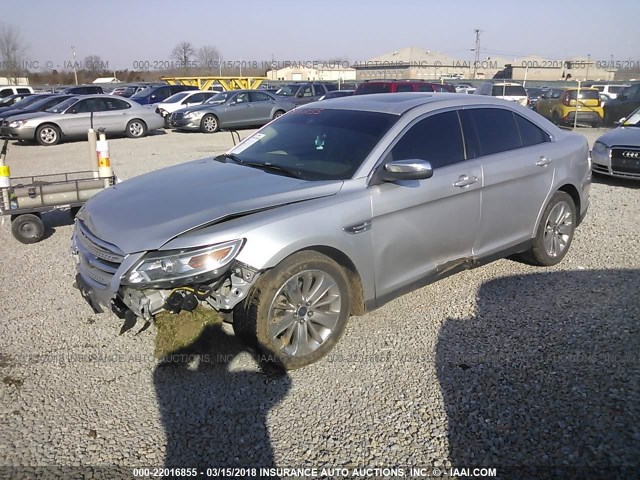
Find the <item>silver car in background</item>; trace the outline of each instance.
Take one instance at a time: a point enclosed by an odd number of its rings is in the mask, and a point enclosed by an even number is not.
[[[218,93],[204,103],[198,106],[180,109],[172,113],[169,120],[170,126],[178,130],[193,130],[205,133],[213,133],[218,131],[222,128],[230,128],[262,126],[296,107],[291,101],[281,99],[270,93],[258,90],[233,90]]]
[[[77,264],[76,284],[94,311],[112,310],[122,317],[151,319],[158,313],[204,308],[230,314],[236,334],[256,345],[280,366],[290,369],[305,366],[325,356],[338,341],[350,315],[361,315],[404,293],[457,272],[515,254],[528,263],[544,266],[558,264],[568,252],[576,228],[588,211],[590,183],[588,143],[583,136],[563,131],[526,107],[489,97],[460,94],[400,93],[345,97],[300,107],[267,125],[222,156],[186,163],[130,179],[98,194],[77,214],[72,247]]]
[[[599,137],[594,143],[591,154],[593,172],[600,174],[623,178],[640,180],[640,107],[627,117],[620,120],[618,126]]]
[[[87,131],[92,125],[95,131],[104,127],[107,134],[124,134],[131,138],[137,138],[145,136],[148,131],[163,128],[163,118],[154,111],[126,98],[114,96],[100,95],[82,95],[70,98],[42,112],[37,112],[14,116],[8,124],[0,127],[0,135],[21,140],[34,141],[46,146],[55,145],[66,138],[86,138]]]

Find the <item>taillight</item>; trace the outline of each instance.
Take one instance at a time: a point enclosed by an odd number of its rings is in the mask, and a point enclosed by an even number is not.
[[[562,104],[566,106],[570,106],[570,96],[569,92],[565,92],[564,96],[563,94]]]

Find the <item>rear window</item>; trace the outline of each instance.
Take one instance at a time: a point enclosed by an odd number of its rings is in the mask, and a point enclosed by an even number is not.
[[[599,100],[600,91],[596,90],[580,90],[580,94],[579,98],[582,100]],[[569,100],[576,100],[577,90],[569,90]]]
[[[384,93],[388,93],[391,91],[391,87],[389,83],[366,83],[360,85],[357,90],[356,94],[367,94]]]
[[[608,90],[611,94],[612,93],[616,94],[621,92],[626,87],[620,86],[610,86]]]
[[[527,96],[525,89],[520,85],[505,85],[507,86],[494,85],[492,91],[492,96]]]

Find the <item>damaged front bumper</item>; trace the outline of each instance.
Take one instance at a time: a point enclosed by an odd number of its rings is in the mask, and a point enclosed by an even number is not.
[[[176,313],[183,309],[190,310],[200,305],[220,311],[230,311],[247,296],[260,273],[254,269],[234,260],[215,277],[208,280],[206,284],[193,284],[187,279],[168,288],[145,288],[122,284],[122,278],[144,257],[145,252],[126,255],[114,246],[102,241],[94,236],[78,220],[73,234],[71,252],[76,264],[76,286],[95,313],[103,313],[105,309],[113,312],[121,318],[132,315],[149,321],[160,312],[169,311]]]

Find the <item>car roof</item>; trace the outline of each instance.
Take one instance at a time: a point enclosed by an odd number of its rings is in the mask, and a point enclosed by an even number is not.
[[[407,92],[405,93],[386,93],[348,96],[335,98],[325,104],[316,102],[299,107],[297,109],[318,108],[325,108],[349,110],[355,110],[402,115],[413,108],[430,104],[436,105],[440,102],[453,102],[458,105],[477,105],[508,106],[514,103],[502,100],[489,96],[439,92],[430,93],[418,92]]]

